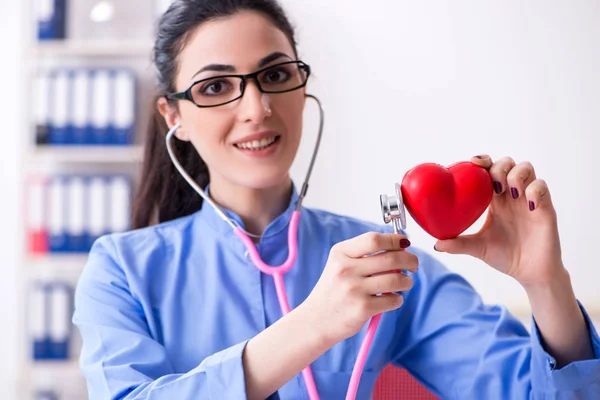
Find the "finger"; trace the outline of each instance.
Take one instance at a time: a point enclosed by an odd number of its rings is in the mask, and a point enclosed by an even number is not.
[[[473,157],[472,156],[471,162],[486,169],[489,169],[493,164],[493,162],[490,156],[486,154],[481,154]]]
[[[404,298],[402,294],[392,293],[379,296],[372,296],[369,300],[369,304],[370,314],[376,315],[380,313],[397,309],[401,307],[404,303]]]
[[[365,292],[370,295],[382,294],[383,293],[390,293],[402,291],[403,292],[409,291],[413,286],[413,279],[409,276],[403,273],[388,273],[386,274],[369,277],[364,280],[363,288]]]
[[[459,236],[453,239],[443,240],[438,240],[433,248],[437,251],[452,254],[458,254],[469,255],[481,259],[483,258],[485,251],[485,244],[480,235],[474,234],[466,235]]]
[[[410,246],[410,242],[404,235],[398,234],[384,234],[376,232],[369,232],[339,243],[333,246],[347,256],[353,258],[359,258],[386,250],[402,250]]]
[[[550,192],[547,183],[542,179],[537,179],[528,185],[525,191],[525,195],[528,202],[529,210],[534,211],[540,208],[552,207],[552,202]]]
[[[494,188],[495,194],[500,194],[504,193],[507,187],[507,177],[512,168],[516,165],[513,159],[509,157],[504,157],[496,162],[492,165],[489,171],[493,181]]]
[[[418,258],[415,254],[405,251],[387,251],[368,257],[363,258],[356,263],[358,273],[363,276],[371,276],[377,274],[393,271],[405,270],[413,272],[416,272],[418,268]]]
[[[525,188],[533,181],[536,179],[535,171],[533,165],[529,162],[525,161],[518,164],[513,168],[510,171],[507,176],[507,184],[510,189],[510,192],[513,199],[518,199],[521,194],[525,192]]]

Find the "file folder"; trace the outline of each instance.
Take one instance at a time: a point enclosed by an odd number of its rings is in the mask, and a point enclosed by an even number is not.
[[[95,241],[101,236],[108,233],[109,222],[108,219],[108,187],[106,177],[96,176],[91,178],[90,179],[88,189],[88,203],[89,207],[87,215],[88,215],[88,243],[87,248],[90,249]]]
[[[91,85],[90,70],[81,68],[72,72],[72,109],[70,115],[71,118],[70,123],[72,133],[69,144],[88,144],[91,140],[91,128],[90,124],[91,118],[90,114],[91,90]]]
[[[67,0],[36,0],[37,12],[37,35],[39,41],[62,39],[66,39],[66,14]]]
[[[51,122],[49,136],[49,143],[57,145],[63,145],[69,143],[69,118],[70,104],[69,100],[70,96],[70,76],[68,70],[56,70],[51,76]]]
[[[123,232],[129,229],[131,225],[130,221],[131,207],[131,184],[128,178],[124,176],[114,176],[109,181],[109,208],[111,212],[109,217],[110,223],[110,233]]]
[[[38,71],[34,79],[34,96],[33,96],[35,107],[35,130],[36,144],[47,144],[49,139],[50,115],[50,76],[48,71]]]
[[[86,233],[84,229],[86,216],[85,208],[86,200],[86,185],[83,177],[75,175],[70,177],[66,180],[67,186],[67,213],[66,236],[67,242],[66,247],[69,252],[85,252],[87,245]]]
[[[109,128],[111,116],[113,112],[111,105],[111,95],[112,97],[111,83],[112,79],[109,70],[105,69],[99,69],[92,72],[92,108],[91,123],[92,127],[91,132],[91,143],[103,145],[109,144],[110,140],[110,130]]]
[[[27,214],[27,225],[28,249],[31,254],[44,254],[48,252],[48,238],[46,201],[47,195],[46,191],[47,187],[47,183],[45,179],[41,177],[31,177],[28,182],[28,196],[26,204]]]
[[[126,69],[116,70],[113,77],[113,97],[114,111],[112,115],[113,119],[111,124],[112,132],[111,144],[123,145],[131,143],[132,139],[135,121],[136,95],[136,86],[135,75],[130,71]]]
[[[66,198],[64,178],[57,176],[50,179],[48,191],[49,220],[49,224],[48,228],[49,232],[49,247],[51,252],[64,252],[68,250],[65,226],[66,222],[65,214]]]
[[[47,334],[48,322],[47,291],[45,285],[39,282],[34,282],[31,288],[29,307],[29,322],[30,336],[33,344],[32,353],[33,360],[41,360],[49,358],[50,353],[49,338]]]
[[[72,311],[72,306],[71,291],[68,284],[57,282],[49,283],[49,288],[50,322],[49,327],[50,357],[53,359],[59,359],[64,360],[69,358],[69,348],[71,324],[70,318]]]

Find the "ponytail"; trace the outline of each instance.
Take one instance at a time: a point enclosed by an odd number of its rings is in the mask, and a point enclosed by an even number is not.
[[[134,200],[132,221],[133,229],[137,229],[164,222],[189,215],[201,209],[202,199],[177,171],[170,158],[166,146],[165,139],[169,129],[163,118],[155,105],[146,139],[140,184]],[[207,167],[191,143],[178,140],[173,136],[172,143],[173,150],[179,161],[188,174],[203,188],[209,184],[209,175]]]

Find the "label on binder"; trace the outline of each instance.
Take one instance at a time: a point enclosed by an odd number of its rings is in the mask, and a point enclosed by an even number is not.
[[[109,126],[111,110],[110,102],[111,92],[110,86],[111,81],[111,77],[108,70],[97,70],[93,76],[92,101],[92,126],[93,130],[92,135],[92,142],[98,144],[108,144],[109,140]]]
[[[54,75],[53,84],[53,98],[51,118],[50,142],[54,144],[65,144],[69,142],[68,133],[69,111],[69,75],[67,71],[59,71]]]
[[[110,211],[111,209],[110,224],[111,232],[123,232],[130,228],[130,190],[131,190],[129,182],[125,177],[116,177],[110,180]]]
[[[34,89],[35,114],[36,134],[36,144],[47,144],[49,139],[50,111],[49,103],[50,99],[50,77],[47,71],[41,71],[35,76]]]
[[[49,186],[49,245],[52,252],[60,252],[66,250],[65,219],[64,207],[65,203],[65,192],[64,185],[61,179],[57,178],[53,178]]]
[[[70,178],[68,185],[68,203],[67,233],[69,242],[68,246],[70,251],[77,252],[85,251],[86,243],[84,236],[85,206],[85,184],[83,178],[76,176]]]
[[[87,129],[89,124],[90,118],[89,113],[90,109],[89,105],[90,101],[90,83],[89,70],[81,69],[74,73],[73,80],[73,109],[72,114],[73,142],[77,144],[84,144],[88,139]]]
[[[118,144],[126,144],[130,142],[135,119],[135,106],[136,102],[135,95],[135,80],[132,73],[125,70],[121,70],[116,73],[114,77],[114,100],[115,104],[113,126],[114,131],[113,143]]]
[[[108,223],[106,202],[107,198],[106,193],[106,182],[104,178],[96,177],[91,179],[89,186],[89,204],[90,208],[89,213],[89,230],[90,238],[95,239],[104,234],[107,233],[107,227]]]
[[[50,297],[50,310],[51,308],[49,331],[52,350],[52,358],[59,359],[66,359],[68,356],[68,346],[70,326],[71,302],[70,294],[66,286],[61,284],[55,284],[51,286]]]

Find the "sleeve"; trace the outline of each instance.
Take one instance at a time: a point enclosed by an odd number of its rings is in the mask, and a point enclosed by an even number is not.
[[[595,353],[595,359],[575,362],[560,369],[555,368],[554,360],[544,349],[533,319],[531,335],[522,324],[503,307],[483,304],[480,297],[469,283],[459,275],[448,270],[431,256],[425,253],[415,251],[420,260],[420,268],[414,280],[414,287],[405,297],[405,303],[399,311],[398,334],[392,354],[392,363],[406,369],[433,393],[445,399],[600,399],[600,340],[589,317],[582,307],[588,326]]]
[[[116,261],[115,248],[108,236],[96,242],[91,252],[85,269],[80,278],[76,289],[73,322],[78,328],[82,337],[80,365],[87,382],[89,399],[113,399],[168,399],[246,399],[246,394],[242,355],[247,342],[240,343],[206,358],[195,368],[186,373],[174,373],[165,348],[151,337],[141,305],[130,292],[125,273]]]

